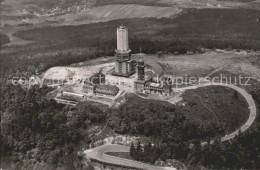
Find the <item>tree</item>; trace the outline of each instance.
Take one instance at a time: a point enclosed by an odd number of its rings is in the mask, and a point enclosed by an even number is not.
[[[143,161],[143,155],[142,152],[143,154],[142,149],[141,144],[142,143],[138,142],[136,150],[135,159],[135,160],[139,161]]]
[[[136,155],[135,148],[133,142],[131,142],[130,151],[130,157],[135,158],[135,153]]]
[[[152,163],[152,158],[151,160],[152,156],[152,153],[153,155],[152,150],[152,146],[150,142],[144,146],[143,158],[144,160],[142,161]]]

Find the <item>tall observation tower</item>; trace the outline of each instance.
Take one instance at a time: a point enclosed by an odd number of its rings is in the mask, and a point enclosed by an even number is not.
[[[126,77],[128,77],[134,73],[135,71],[135,65],[134,67],[133,62],[131,59],[131,50],[129,49],[128,34],[128,29],[127,27],[122,25],[117,28],[117,48],[115,51],[116,58],[115,65],[115,72],[112,74],[114,75]]]

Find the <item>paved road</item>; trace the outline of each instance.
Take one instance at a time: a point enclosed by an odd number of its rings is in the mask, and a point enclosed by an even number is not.
[[[106,152],[129,152],[129,148],[128,146],[112,144],[108,144],[110,145],[104,145],[88,150],[84,151],[85,155],[89,158],[92,159],[106,163],[117,165],[130,167],[147,170],[166,170],[162,167],[160,167],[154,166],[136,161],[125,159],[109,155],[106,154]]]
[[[118,165],[131,167],[143,169],[154,170],[166,170],[162,167],[158,167],[150,165],[135,161],[120,158],[112,156],[105,154],[107,152],[129,152],[129,147],[121,145],[102,145],[104,146],[97,147],[90,150],[86,150],[85,153],[87,157],[96,160],[107,163]],[[249,94],[243,89],[234,85],[218,83],[202,83],[202,84],[194,86],[174,89],[176,91],[184,91],[186,90],[209,86],[222,86],[230,88],[235,90],[241,94],[245,99],[247,102],[249,107],[250,113],[249,117],[246,123],[243,125],[237,130],[221,138],[221,141],[225,141],[229,140],[233,138],[241,132],[241,133],[245,131],[251,126],[254,121],[256,117],[256,108],[255,103],[251,95]]]

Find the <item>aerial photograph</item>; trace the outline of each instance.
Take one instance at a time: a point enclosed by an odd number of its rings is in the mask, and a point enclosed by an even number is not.
[[[260,168],[260,0],[0,0],[0,170],[216,170],[256,170]]]

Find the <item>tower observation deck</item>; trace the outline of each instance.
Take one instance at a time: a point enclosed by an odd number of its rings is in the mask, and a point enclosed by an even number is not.
[[[134,73],[135,71],[135,65],[134,67],[133,62],[131,59],[131,50],[129,49],[128,34],[128,29],[127,27],[122,25],[117,28],[117,48],[115,51],[116,60],[115,63],[115,70],[113,74],[114,75],[126,77],[128,77]]]

